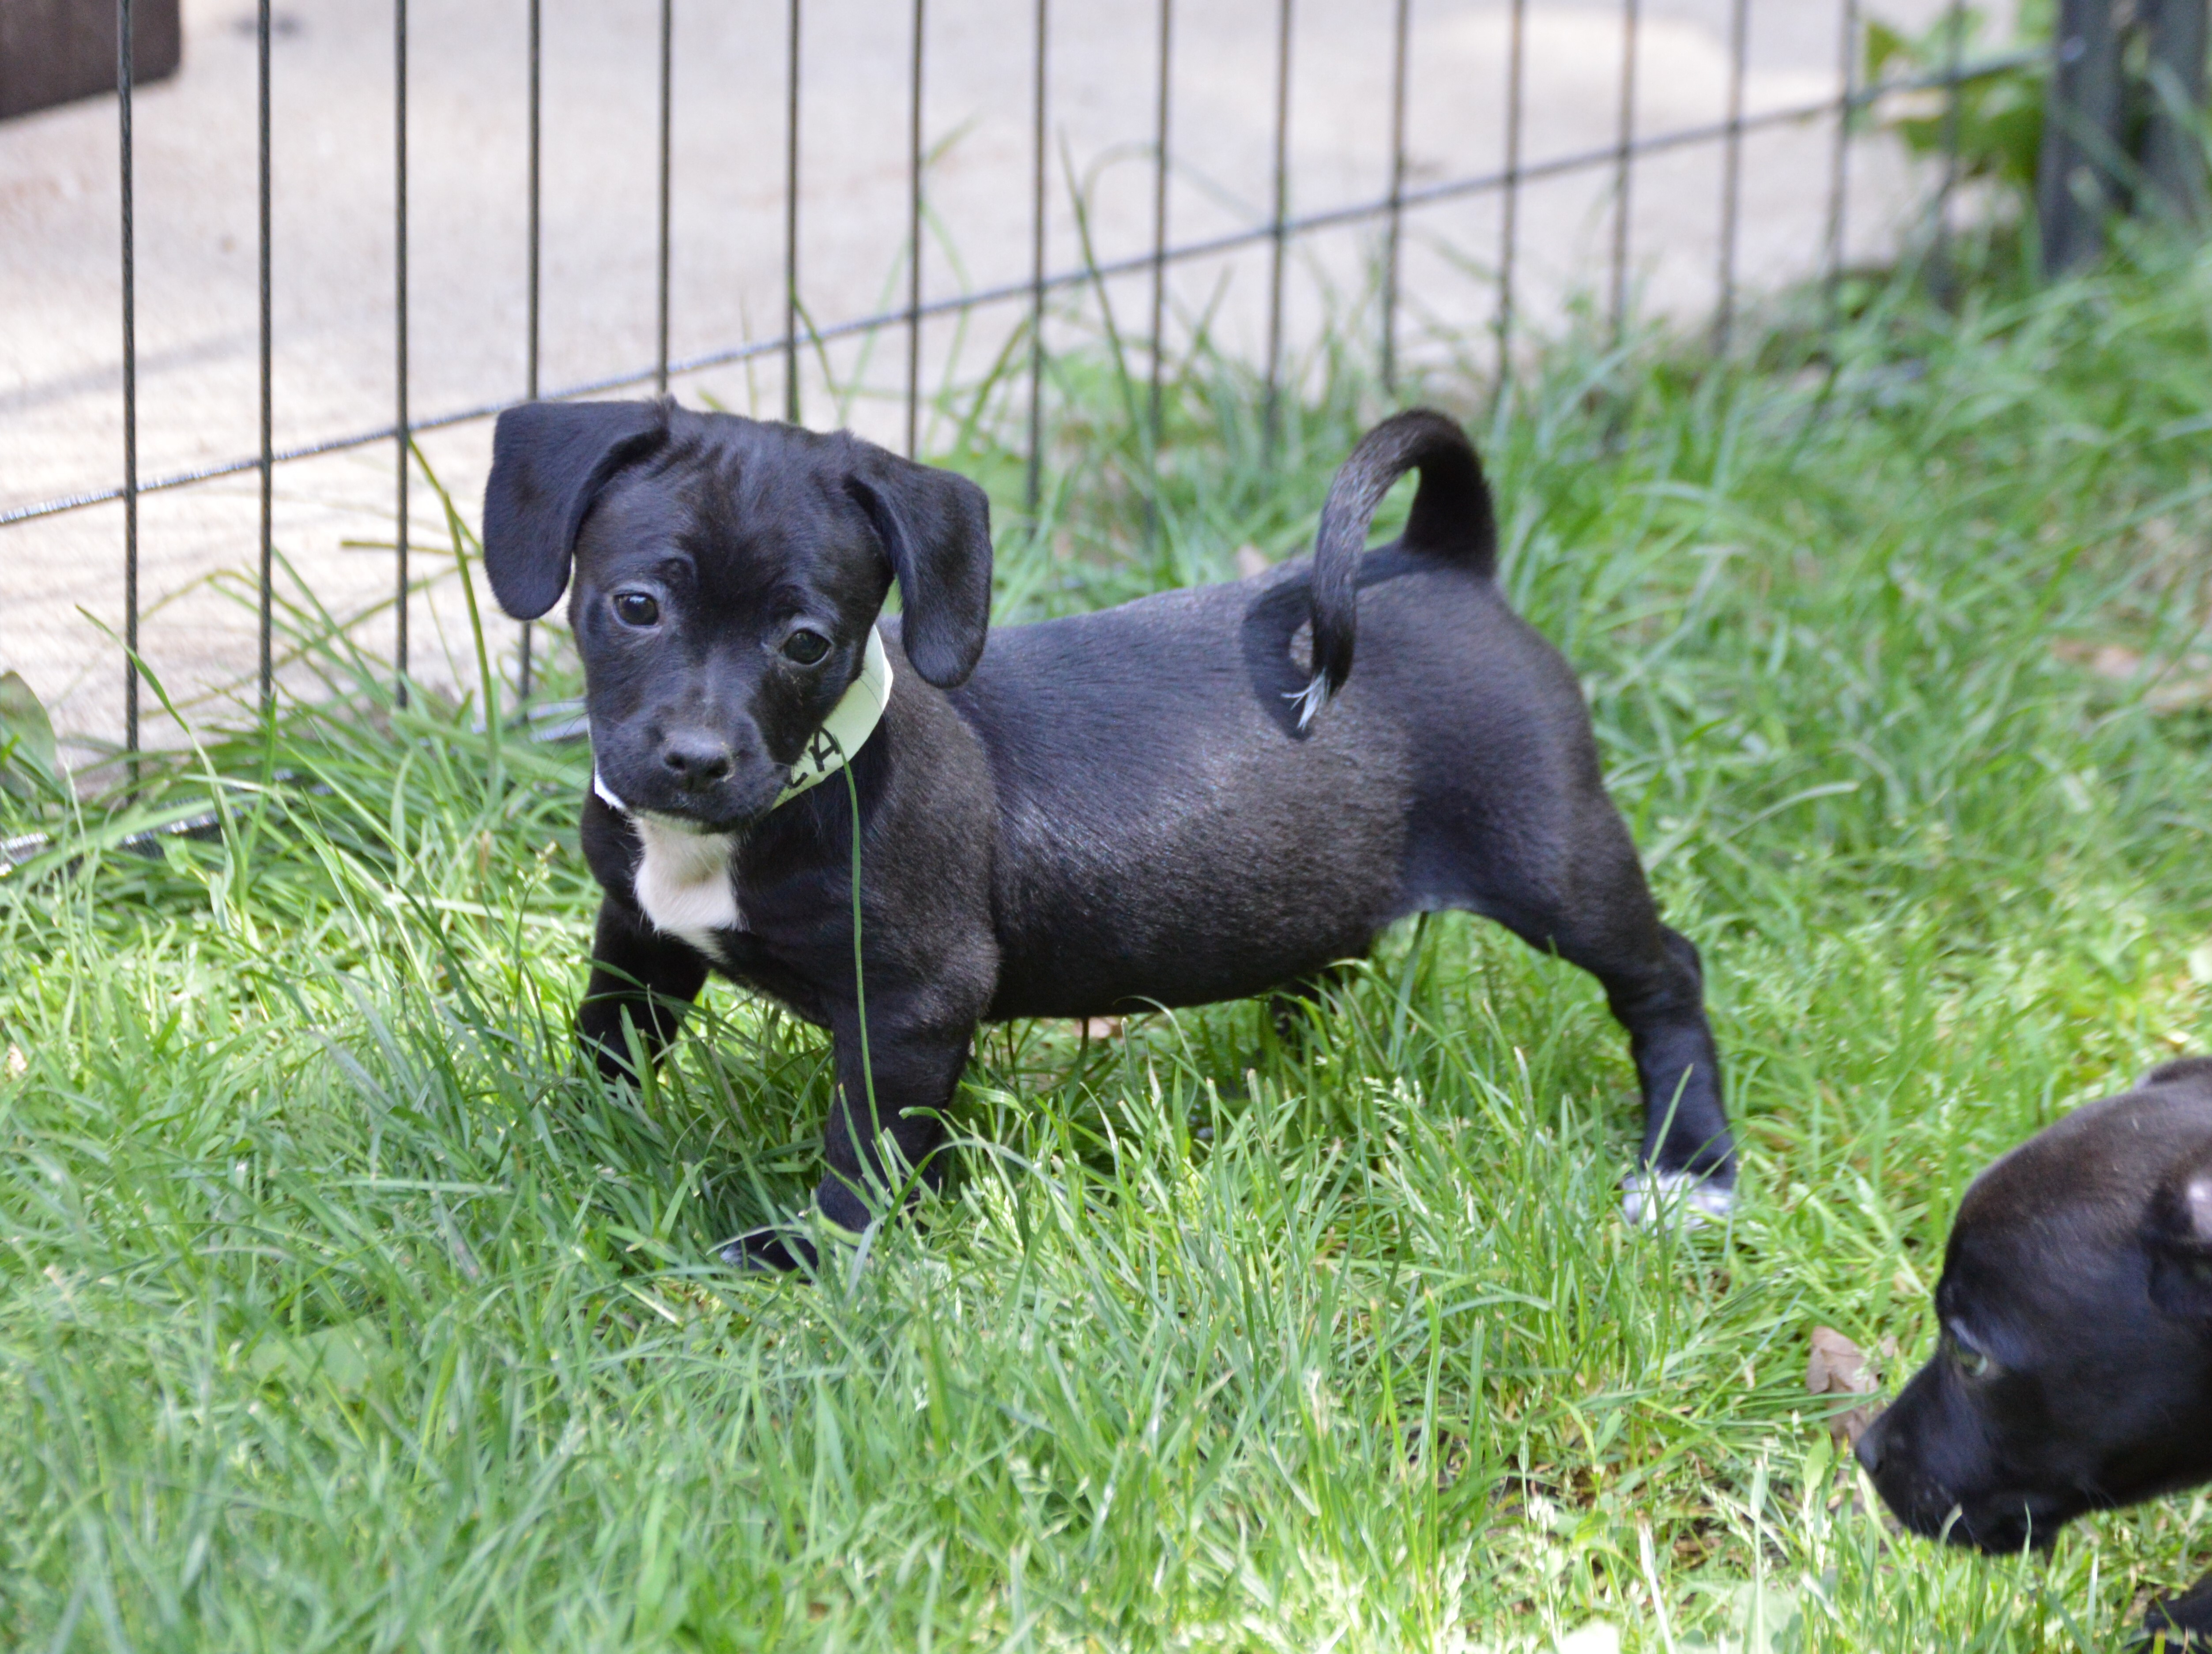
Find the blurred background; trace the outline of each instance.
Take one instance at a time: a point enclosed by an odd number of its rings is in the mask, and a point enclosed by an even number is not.
[[[855,429],[895,446],[945,454],[981,407],[1022,446],[1032,337],[1047,363],[1105,340],[1148,361],[1157,253],[1164,361],[1204,341],[1295,390],[1325,340],[1371,342],[1400,385],[1436,364],[1510,371],[1516,339],[1544,336],[1579,312],[1617,330],[1714,329],[1730,310],[1893,260],[1973,205],[1974,169],[1905,129],[1942,120],[1942,99],[1912,82],[2002,55],[2015,19],[1934,0],[1107,0],[1052,6],[1029,0],[299,0],[264,11],[242,0],[184,0],[179,68],[135,88],[131,106],[137,639],[146,666],[185,707],[252,701],[259,690],[258,576],[263,541],[259,85],[267,40],[270,540],[277,584],[297,580],[374,651],[394,658],[398,427],[420,445],[408,489],[410,675],[434,688],[469,654],[437,479],[473,523],[496,405],[590,385]],[[20,673],[82,761],[132,734],[120,639],[128,629],[119,99],[110,89],[0,122],[0,666]],[[501,619],[493,632],[514,681],[520,634]]]

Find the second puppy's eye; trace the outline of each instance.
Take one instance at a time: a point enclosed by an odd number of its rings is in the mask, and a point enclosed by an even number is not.
[[[616,594],[611,603],[618,619],[627,625],[640,627],[653,626],[659,619],[659,607],[656,599],[649,594],[637,591],[625,591]]]
[[[809,629],[800,629],[792,633],[781,645],[781,651],[786,657],[800,665],[808,666],[819,663],[830,651],[831,646],[829,639],[818,633]]]
[[[1996,1364],[1987,1353],[1968,1344],[1954,1334],[1950,1337],[1954,1360],[1960,1372],[1969,1379],[1983,1379],[1991,1375],[1996,1370]]]

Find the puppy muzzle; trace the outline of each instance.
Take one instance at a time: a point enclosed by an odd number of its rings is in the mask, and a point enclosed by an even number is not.
[[[1859,1455],[1884,1503],[1906,1529],[1921,1536],[1994,1554],[2015,1554],[2027,1548],[2043,1551],[2053,1543],[2061,1527],[2087,1506],[2084,1500],[2020,1488],[1966,1493],[1919,1474],[1909,1463],[1881,1457],[1878,1419],[1861,1440]],[[1865,1449],[1869,1442],[1878,1444],[1871,1461]]]
[[[860,670],[793,764],[762,772],[757,766],[737,766],[756,771],[748,785],[727,765],[708,786],[663,787],[649,798],[641,792],[635,801],[617,791],[596,764],[592,784],[594,794],[620,815],[641,817],[672,831],[700,834],[724,835],[737,832],[840,771],[874,733],[888,705],[895,676],[879,630],[870,628]],[[663,795],[678,791],[690,793],[680,801]]]

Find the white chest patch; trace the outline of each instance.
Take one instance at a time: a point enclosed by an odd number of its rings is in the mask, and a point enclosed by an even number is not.
[[[643,847],[633,881],[639,906],[657,930],[678,938],[711,959],[724,962],[716,933],[742,927],[732,865],[734,840],[731,835],[701,834],[672,827],[640,814],[631,819]]]

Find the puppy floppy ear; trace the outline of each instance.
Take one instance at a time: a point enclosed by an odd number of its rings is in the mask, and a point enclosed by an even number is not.
[[[553,609],[568,582],[574,542],[594,500],[615,473],[656,449],[667,437],[670,409],[665,402],[534,403],[501,413],[495,427],[493,463],[486,490],[483,518],[485,567],[494,592],[506,613],[517,620],[533,619]]]
[[[2158,1086],[2170,1086],[2201,1082],[2212,1087],[2212,1057],[2199,1056],[2179,1058],[2162,1063],[2146,1073],[2138,1083],[2139,1088]]]
[[[903,616],[902,637],[906,655],[921,677],[939,688],[956,688],[971,674],[985,646],[991,597],[992,551],[988,497],[980,487],[955,473],[914,463],[878,450],[867,450],[845,481],[848,493],[868,518],[884,548],[900,590]]]
[[[2142,1233],[2151,1264],[2150,1294],[2155,1306],[2171,1316],[2212,1321],[2212,1152],[2199,1152],[2192,1160],[2185,1160],[2153,1198]]]

